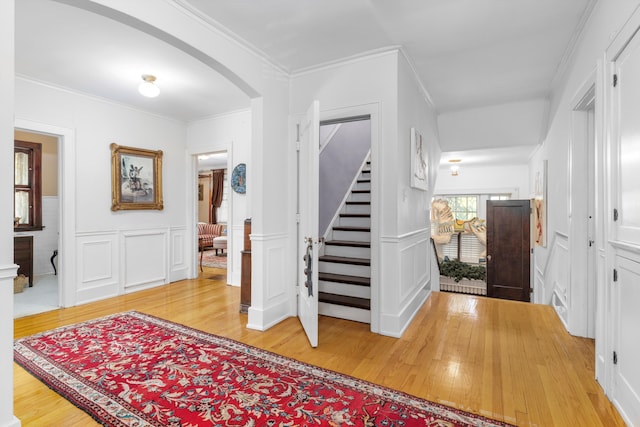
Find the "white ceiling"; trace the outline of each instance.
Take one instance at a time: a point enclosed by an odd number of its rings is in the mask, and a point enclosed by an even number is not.
[[[245,43],[284,69],[293,73],[322,64],[393,46],[401,46],[413,64],[436,109],[440,113],[441,143],[444,152],[460,151],[471,152],[480,149],[496,149],[496,156],[512,145],[520,153],[523,145],[530,146],[529,154],[541,140],[545,117],[543,113],[554,83],[558,80],[581,28],[596,0],[273,0],[269,1],[227,0],[173,0],[210,22],[243,39]],[[157,39],[114,21],[52,0],[18,0],[16,4],[16,70],[18,75],[102,97],[176,119],[187,121],[249,107],[249,100],[245,94],[206,65]],[[538,129],[536,134],[514,139],[512,130],[496,133],[495,144],[474,140],[475,130],[469,125],[467,134],[456,133],[456,138],[446,137],[475,111],[481,112],[509,103],[531,106],[521,111],[525,129]],[[138,95],[136,88],[145,73],[155,74],[162,94],[157,98],[147,99]],[[485,121],[499,127],[508,122],[496,114]],[[499,134],[511,135],[499,141]]]

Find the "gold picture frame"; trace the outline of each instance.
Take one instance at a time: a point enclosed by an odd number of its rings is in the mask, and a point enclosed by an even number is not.
[[[148,150],[122,146],[113,143],[110,145],[111,151],[112,173],[112,211],[125,210],[163,210],[162,187],[162,150]]]

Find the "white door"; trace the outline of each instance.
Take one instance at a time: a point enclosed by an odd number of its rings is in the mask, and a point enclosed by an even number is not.
[[[614,187],[613,208],[617,209],[617,215],[613,213],[614,220],[613,225],[614,231],[611,242],[614,249],[616,273],[611,288],[611,299],[613,343],[612,366],[613,376],[612,399],[628,424],[640,427],[640,341],[637,328],[640,323],[640,256],[636,248],[640,248],[640,121],[637,116],[640,109],[640,36],[636,35],[630,41],[615,61],[615,72],[617,76],[617,84],[612,88],[614,103],[614,118],[613,123],[617,128],[617,136],[614,140],[614,156],[612,164],[615,185]]]
[[[614,207],[618,212],[618,218],[615,222],[616,240],[622,241],[636,245],[640,245],[640,184],[640,155],[640,120],[638,120],[638,111],[640,111],[640,103],[637,98],[640,91],[640,36],[635,35],[616,61],[617,84],[613,91],[617,100],[619,131],[617,163],[618,167],[617,176],[618,183],[617,196]]]
[[[638,325],[640,325],[640,311],[637,304],[640,300],[640,264],[625,257],[616,256],[617,281],[613,283],[614,293],[614,322],[616,326],[614,336],[613,370],[614,374],[612,400],[620,411],[626,422],[633,426],[640,426],[640,363],[640,340],[638,336]]]
[[[299,149],[298,172],[298,208],[299,216],[297,261],[299,266],[298,271],[298,316],[303,326],[312,347],[317,347],[318,343],[318,261],[319,239],[318,227],[319,209],[319,101],[314,101],[303,120],[299,125],[298,134]]]

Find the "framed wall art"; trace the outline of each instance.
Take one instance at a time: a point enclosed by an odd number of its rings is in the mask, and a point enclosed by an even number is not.
[[[544,159],[536,172],[535,179],[535,183],[533,203],[534,225],[534,242],[535,246],[546,247],[547,227],[547,184],[548,160]]]
[[[125,210],[141,210],[148,209],[163,210],[162,187],[162,160],[163,152],[122,146],[112,143],[110,146],[111,150],[112,170],[112,211]]]
[[[411,187],[425,191],[428,191],[428,176],[429,172],[428,164],[427,151],[423,141],[422,135],[414,128],[411,128]]]

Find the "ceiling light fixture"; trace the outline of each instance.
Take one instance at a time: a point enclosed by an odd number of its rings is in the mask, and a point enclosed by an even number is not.
[[[146,97],[152,98],[158,96],[160,92],[159,87],[154,83],[157,77],[147,74],[142,75],[143,82],[139,85],[138,89],[141,94]]]
[[[450,167],[452,176],[458,176],[459,174],[459,167],[457,163],[461,162],[461,159],[452,159],[448,161],[453,165]]]

